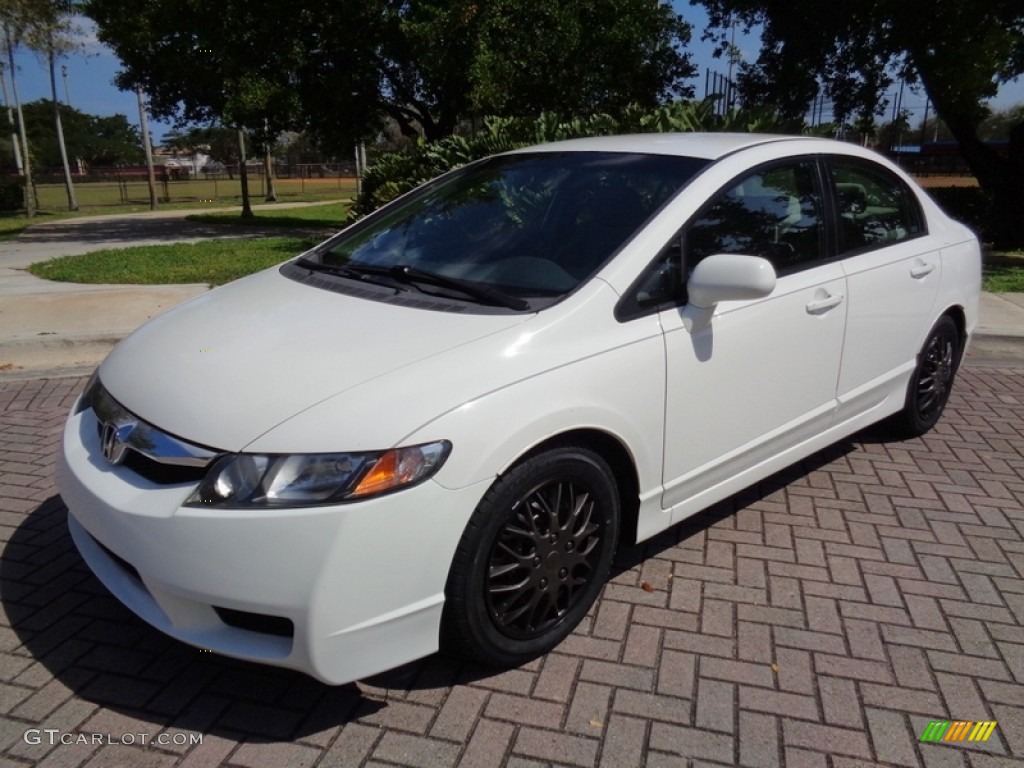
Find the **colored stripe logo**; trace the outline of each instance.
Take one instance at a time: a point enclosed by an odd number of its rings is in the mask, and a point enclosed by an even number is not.
[[[967,721],[931,721],[921,736],[920,742],[961,741],[984,742],[988,740],[997,725],[997,721],[983,721],[979,722]]]

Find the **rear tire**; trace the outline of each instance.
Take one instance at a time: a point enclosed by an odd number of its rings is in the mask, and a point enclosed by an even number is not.
[[[936,323],[929,334],[918,357],[918,364],[909,382],[904,409],[893,418],[892,424],[899,436],[907,438],[921,436],[930,430],[941,417],[949,397],[961,356],[961,339],[956,323],[947,315],[943,315]]]
[[[609,573],[618,540],[620,514],[618,491],[612,472],[602,457],[589,449],[565,444],[528,458],[495,481],[476,509],[459,543],[448,580],[443,624],[445,645],[490,665],[515,666],[554,648],[577,626],[596,599]]]

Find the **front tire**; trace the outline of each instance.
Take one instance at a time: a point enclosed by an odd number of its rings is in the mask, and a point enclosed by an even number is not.
[[[941,417],[949,397],[961,356],[961,339],[956,323],[948,315],[944,315],[935,323],[918,357],[918,364],[909,383],[904,409],[894,417],[893,425],[901,437],[918,437],[929,431]]]
[[[566,445],[529,457],[495,481],[473,514],[458,546],[447,583],[444,623],[446,645],[493,666],[515,666],[552,649],[576,627],[596,599],[608,575],[617,545],[620,518],[618,489],[608,464],[588,448]]]

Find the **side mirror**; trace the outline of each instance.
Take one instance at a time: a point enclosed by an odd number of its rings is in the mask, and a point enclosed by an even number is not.
[[[770,262],[762,257],[738,254],[715,254],[705,258],[694,268],[687,283],[688,304],[709,310],[722,301],[755,299],[769,295],[776,286],[776,273]]]

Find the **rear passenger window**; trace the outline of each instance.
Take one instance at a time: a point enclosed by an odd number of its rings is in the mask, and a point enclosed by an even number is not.
[[[689,271],[703,258],[716,253],[738,253],[765,257],[778,272],[784,274],[809,266],[823,259],[822,201],[814,162],[809,160],[770,167],[743,178],[716,196],[712,204],[689,225],[685,234],[686,267]]]
[[[832,158],[829,162],[832,181],[834,185],[840,220],[838,237],[840,254],[845,255],[883,247],[924,233],[923,217],[916,199],[910,190],[898,177],[879,167],[841,158]]]

